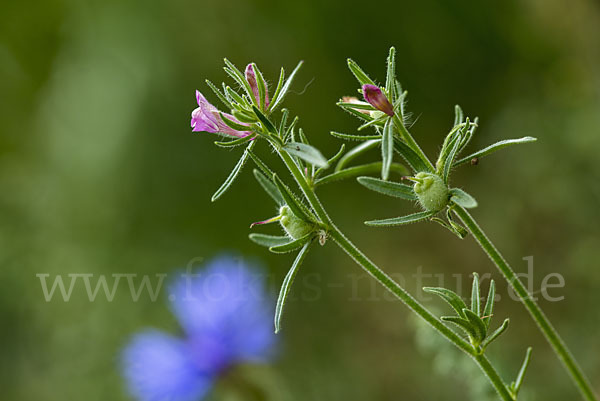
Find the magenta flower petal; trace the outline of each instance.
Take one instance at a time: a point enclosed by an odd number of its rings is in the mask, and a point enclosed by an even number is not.
[[[225,135],[241,138],[250,135],[251,131],[238,131],[228,126],[223,120],[218,109],[210,103],[207,100],[199,91],[196,91],[197,102],[199,107],[193,110],[191,117],[191,126],[193,132],[200,132],[219,133]],[[229,114],[223,113],[224,116],[237,124],[250,127],[248,126],[250,125],[239,122],[236,118]]]
[[[394,112],[393,107],[387,98],[383,93],[381,89],[374,85],[366,84],[362,86],[362,88],[364,97],[367,102],[377,109],[383,112],[389,116],[394,116]]]

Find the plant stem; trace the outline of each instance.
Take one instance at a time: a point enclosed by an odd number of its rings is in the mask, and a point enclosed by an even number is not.
[[[455,206],[454,211],[466,226],[484,251],[501,272],[518,295],[528,311],[567,370],[584,398],[589,401],[598,401],[589,382],[574,358],[561,338],[541,309],[531,297],[524,285],[503,257],[491,242],[470,214],[463,207]]]
[[[435,168],[431,162],[419,146],[410,133],[406,128],[403,123],[397,115],[394,115],[393,122],[396,128],[399,132],[401,137],[412,150],[416,152],[423,162],[431,168],[431,171],[435,171]]]
[[[485,356],[476,352],[470,344],[445,325],[436,317],[432,314],[389,276],[371,261],[349,240],[343,234],[333,223],[320,202],[314,191],[307,182],[306,178],[296,163],[287,152],[275,148],[297,183],[313,209],[321,221],[325,225],[329,235],[337,244],[344,251],[361,267],[387,289],[449,341],[473,358],[488,378],[500,397],[504,401],[514,401],[506,386],[494,368]]]

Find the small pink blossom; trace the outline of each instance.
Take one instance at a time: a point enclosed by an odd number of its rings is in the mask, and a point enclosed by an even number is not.
[[[252,90],[254,97],[259,105],[261,104],[260,98],[256,75],[253,64],[248,64],[245,71],[245,76]],[[268,107],[269,101],[268,89],[265,85],[265,107]]]
[[[212,133],[217,133],[240,138],[246,137],[252,133],[249,131],[241,131],[233,129],[226,124],[221,117],[221,113],[216,107],[209,103],[205,97],[198,91],[196,91],[197,102],[199,107],[192,111],[191,125],[193,133],[202,131]],[[226,113],[222,113],[226,118],[240,125],[249,127],[250,125],[239,122],[236,118],[231,115]]]

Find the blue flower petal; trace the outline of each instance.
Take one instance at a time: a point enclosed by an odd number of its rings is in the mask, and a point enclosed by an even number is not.
[[[171,295],[174,296],[173,310],[190,340],[199,339],[201,343],[206,342],[209,336],[212,343],[219,344],[209,351],[213,357],[218,354],[221,358],[220,364],[225,365],[240,361],[265,361],[271,357],[276,338],[273,329],[273,317],[274,301],[265,290],[265,274],[259,270],[244,264],[240,259],[231,257],[222,257],[212,261],[206,268],[192,275],[182,275],[171,286]]]
[[[213,372],[203,370],[198,368],[190,355],[188,343],[159,331],[152,330],[140,333],[133,338],[123,351],[122,358],[122,369],[131,395],[140,401],[199,401],[211,387],[215,377]]]

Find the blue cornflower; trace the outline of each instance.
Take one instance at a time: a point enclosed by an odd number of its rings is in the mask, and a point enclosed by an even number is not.
[[[257,270],[231,257],[222,257],[214,260],[204,269],[193,275],[182,275],[173,282],[170,288],[173,311],[183,329],[184,336],[178,337],[156,330],[148,330],[135,335],[125,348],[122,355],[122,368],[130,393],[140,401],[198,401],[210,390],[215,380],[230,367],[242,362],[265,362],[273,356],[275,337],[272,326],[273,306],[265,288],[264,277]]]

